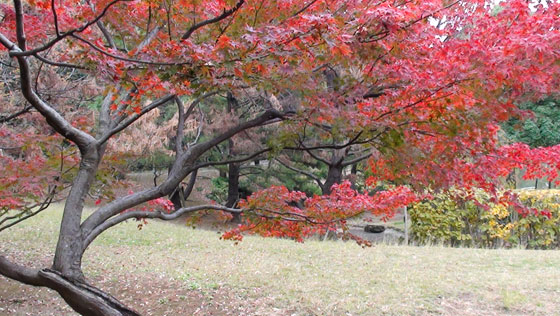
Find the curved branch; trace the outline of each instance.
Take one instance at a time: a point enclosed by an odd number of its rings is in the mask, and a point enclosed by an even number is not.
[[[183,197],[186,201],[192,192],[196,183],[196,181],[198,173],[198,169],[195,169],[191,174],[186,188],[184,189],[183,193]]]
[[[277,161],[285,167],[291,170],[306,176],[317,182],[317,183],[321,189],[322,188],[324,184],[322,183],[321,179],[312,173],[305,170],[302,170],[292,166],[278,158],[275,158],[276,162]]]
[[[97,21],[96,25],[100,30],[105,38],[110,48],[118,49],[111,35],[105,26],[101,21]],[[86,1],[93,11],[95,11],[95,5],[90,1],[92,0],[86,0]]]
[[[94,18],[93,20],[89,21],[80,27],[79,28],[75,28],[58,35],[53,39],[48,42],[42,46],[31,50],[26,50],[25,47],[20,44],[20,51],[10,51],[10,56],[29,56],[46,50],[50,48],[60,41],[69,36],[73,36],[76,33],[80,33],[84,31],[92,25],[95,24],[103,18],[111,7],[119,2],[129,2],[134,0],[113,0],[105,6],[101,13]],[[21,1],[16,0],[14,1],[17,11],[18,3],[21,7]],[[23,44],[25,43],[23,40]],[[22,30],[23,33],[23,27]]]
[[[148,201],[170,194],[185,177],[195,170],[194,164],[199,157],[215,146],[237,134],[245,130],[265,124],[271,120],[277,118],[284,118],[285,115],[275,110],[269,110],[258,117],[252,120],[241,123],[208,141],[195,145],[184,152],[183,155],[177,157],[170,171],[166,180],[158,186],[135,193],[115,200],[102,207],[89,216],[81,225],[84,236],[88,236],[92,231],[114,216],[127,209]]]
[[[51,191],[46,199],[41,203],[30,207],[26,210],[29,211],[37,206],[38,209],[22,217],[18,218],[23,212],[17,215],[12,216],[4,218],[0,223],[0,232],[1,232],[22,222],[40,213],[46,209],[50,206],[53,200],[56,187],[56,185]],[[1,227],[5,222],[16,218],[18,219]]]
[[[184,207],[174,212],[167,214],[160,211],[128,211],[111,218],[98,226],[88,234],[84,240],[85,248],[98,236],[107,229],[129,219],[138,218],[146,218],[166,220],[174,220],[185,214],[191,213],[204,210],[215,210],[238,214],[243,212],[239,209],[231,208],[219,205],[200,205],[198,206]]]
[[[5,117],[0,117],[0,123],[2,123],[7,122],[24,114],[29,112],[33,107],[33,106],[28,105],[21,110],[17,112],[12,114]]]
[[[347,161],[343,161],[341,165],[344,167],[357,163],[368,158],[372,155],[372,153],[368,153],[361,156],[359,156],[353,159],[351,159]]]
[[[101,137],[97,142],[98,146],[106,142],[109,138],[123,130],[129,126],[140,118],[147,113],[156,108],[174,99],[175,95],[170,94],[163,97],[153,102],[149,105],[143,108],[140,113],[132,115],[122,122],[117,126]]]
[[[82,151],[96,140],[91,135],[79,129],[72,126],[66,119],[47,103],[40,98],[33,89],[30,68],[27,59],[24,57],[17,57],[20,71],[20,82],[22,93],[26,100],[46,118],[48,124],[60,134],[77,145]],[[0,33],[0,42],[11,51],[22,51],[18,47],[5,36]]]
[[[38,270],[28,268],[10,261],[7,257],[0,255],[0,274],[11,279],[30,285],[37,286],[44,286],[44,282],[40,278]]]
[[[189,107],[185,113],[185,115],[184,119],[186,120],[192,113],[195,107],[199,104],[204,100],[219,93],[220,91],[221,90],[217,90],[215,91],[209,92],[202,95],[193,101],[189,106]]]
[[[248,156],[246,156],[242,158],[227,160],[214,162],[209,162],[201,163],[196,165],[195,168],[202,168],[212,166],[222,165],[226,165],[232,163],[240,163],[253,159],[258,156],[264,153],[272,150],[272,148],[267,148],[258,151]]]
[[[228,139],[237,134],[245,130],[258,126],[266,125],[277,120],[281,120],[285,118],[286,114],[273,109],[269,109],[259,116],[251,120],[241,123],[234,127],[208,141],[199,144],[192,147],[193,151],[199,151],[201,154],[206,151]]]
[[[203,27],[210,24],[216,23],[230,16],[234,13],[239,10],[242,5],[244,4],[245,0],[240,0],[236,5],[228,10],[224,10],[222,14],[213,18],[206,20],[203,21],[192,26],[185,32],[181,38],[183,40],[185,40],[189,38],[194,32]]]
[[[332,164],[332,163],[325,159],[315,154],[311,151],[311,149],[306,148],[303,143],[300,142],[300,145],[304,147],[301,147],[313,158],[316,160],[321,162],[327,165],[328,166]]]
[[[32,55],[41,61],[45,63],[53,66],[64,67],[80,69],[86,69],[86,67],[78,65],[67,63],[52,61],[46,58],[41,56],[37,53],[37,54]]]
[[[70,35],[86,44],[98,52],[102,54],[115,59],[133,63],[145,64],[149,65],[162,66],[174,66],[187,65],[191,62],[160,62],[148,61],[131,58],[120,56],[106,51],[100,48],[94,44],[90,41],[86,39],[76,35]]]

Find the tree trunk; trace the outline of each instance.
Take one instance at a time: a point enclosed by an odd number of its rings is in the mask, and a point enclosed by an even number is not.
[[[340,184],[342,181],[342,177],[343,167],[339,164],[335,164],[337,165],[329,165],[328,168],[328,172],[327,177],[322,187],[322,193],[323,195],[327,195],[331,193],[331,187],[335,184]]]
[[[72,280],[83,281],[84,278],[81,269],[81,261],[84,250],[82,231],[80,227],[85,196],[86,196],[94,179],[100,160],[100,156],[97,150],[92,146],[88,151],[82,154],[82,158],[77,176],[74,180],[69,194],[66,200],[60,228],[60,232],[53,263],[53,269],[60,272],[65,277]]]
[[[236,163],[229,163],[228,180],[228,195],[226,203],[226,207],[234,207],[237,203],[239,199],[239,185],[240,165]],[[233,216],[232,222],[239,223],[241,222],[241,217],[239,213],[234,213]]]
[[[70,307],[80,314],[86,316],[139,316],[140,314],[127,307],[111,295],[85,283],[73,281],[69,280],[56,271],[48,269],[39,271],[39,276],[44,280],[46,286],[58,292]]]
[[[228,195],[226,203],[226,207],[234,207],[237,203],[239,199],[239,186],[240,164],[236,163],[230,163],[228,166]],[[229,91],[227,94],[227,108],[230,113],[233,113],[239,106],[239,105],[234,95]],[[234,140],[230,138],[228,142],[229,146],[229,157],[234,157],[236,153]],[[241,223],[241,216],[238,212],[233,214],[232,222],[237,223]]]
[[[73,280],[63,276],[60,272],[49,269],[35,270],[12,262],[5,257],[0,255],[0,274],[17,281],[26,284],[39,287],[47,287],[57,292],[67,303],[71,308],[82,315],[91,316],[136,316],[140,315],[126,306],[110,295],[84,282]]]
[[[198,168],[191,173],[187,187],[183,187],[180,183],[176,188],[173,193],[170,194],[170,200],[173,204],[175,210],[179,210],[181,208],[186,206],[186,202],[193,190],[196,181],[198,170]]]

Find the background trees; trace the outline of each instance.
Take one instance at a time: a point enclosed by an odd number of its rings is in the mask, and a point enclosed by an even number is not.
[[[525,1],[506,1],[496,13],[482,1],[454,2],[440,1],[372,2],[366,1],[125,1],[16,1],[1,6],[4,17],[0,26],[0,42],[18,69],[17,89],[42,120],[76,152],[76,165],[68,193],[52,268],[30,269],[0,256],[0,274],[28,284],[53,288],[78,312],[89,315],[134,315],[133,311],[100,290],[87,284],[81,269],[81,256],[100,233],[127,219],[143,218],[173,219],[190,212],[210,209],[236,214],[243,210],[213,204],[173,209],[162,197],[172,194],[185,178],[211,163],[205,158],[213,149],[245,132],[264,126],[274,127],[280,141],[271,140],[265,147],[221,163],[236,164],[275,149],[333,149],[337,158],[353,144],[367,144],[372,150],[370,186],[380,181],[410,185],[414,188],[482,185],[488,191],[495,190],[496,178],[512,168],[535,161],[544,161],[549,168],[539,172],[551,174],[558,161],[558,150],[528,151],[520,147],[497,148],[497,124],[517,111],[511,102],[538,98],[542,94],[554,94],[558,86],[558,3],[530,10]],[[345,219],[367,212],[390,216],[394,209],[418,198],[409,187],[393,186],[372,196],[354,191],[347,182],[334,187],[330,195],[310,197],[275,185],[242,202],[245,224],[223,237],[240,240],[242,231],[254,231],[266,236],[283,236],[298,240],[315,233],[345,227]],[[172,104],[178,110],[169,139],[175,156],[166,179],[152,187],[106,200],[82,222],[84,198],[92,191],[104,162],[122,146],[117,137],[157,108]],[[200,102],[221,91],[236,96],[245,88],[267,95],[280,95],[287,90],[297,95],[298,107],[263,107],[245,116],[235,111],[230,120],[190,143],[185,135],[185,123],[196,115]],[[43,67],[75,73],[95,81],[95,91],[85,94],[98,96],[92,120],[73,120],[71,111],[42,92]],[[307,127],[336,129],[332,145],[319,144],[305,145]],[[33,156],[5,160],[17,170]],[[338,71],[338,76],[323,75],[324,68]],[[13,203],[2,210],[10,212],[21,207]],[[4,197],[12,197],[12,185]],[[230,143],[229,152],[238,150]],[[87,82],[77,83],[82,90]],[[535,165],[533,173],[543,169]]]

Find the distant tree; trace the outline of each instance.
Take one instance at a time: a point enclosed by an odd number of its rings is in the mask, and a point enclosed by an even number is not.
[[[514,117],[502,125],[504,130],[509,138],[516,142],[520,142],[528,144],[531,148],[552,146],[560,144],[560,100],[553,98],[547,98],[534,103],[526,103],[520,106],[520,109],[527,111],[528,115]]]
[[[532,148],[554,146],[560,144],[560,100],[550,97],[534,103],[526,103],[519,106],[520,109],[526,111],[526,115],[515,117],[504,123],[502,127],[509,139],[514,142],[519,142],[527,144]],[[553,181],[549,179],[548,184],[549,189],[553,187]],[[535,189],[539,188],[538,187],[539,178],[535,179]]]

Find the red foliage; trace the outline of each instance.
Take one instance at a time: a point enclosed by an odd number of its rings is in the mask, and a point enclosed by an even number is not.
[[[317,234],[324,234],[329,231],[346,233],[347,229],[346,220],[367,213],[387,219],[393,216],[398,208],[409,204],[417,200],[416,194],[406,187],[396,187],[390,190],[370,194],[361,194],[351,188],[350,182],[346,181],[339,185],[333,185],[331,195],[307,197],[304,192],[290,191],[281,186],[274,186],[254,194],[239,204],[245,211],[243,215],[245,223],[223,235],[225,239],[241,240],[241,232],[257,233],[263,236],[291,238],[301,242],[305,238]]]
[[[527,167],[527,177],[556,177],[559,164],[558,148],[530,150],[522,145],[501,146],[497,140],[497,125],[517,110],[512,104],[557,93],[560,86],[560,66],[557,48],[560,44],[560,3],[554,2],[531,9],[525,0],[502,1],[497,11],[481,0],[455,2],[443,1],[318,1],[314,2],[289,0],[240,2],[226,1],[177,1],[164,5],[158,1],[116,1],[101,0],[89,2],[28,0],[24,11],[27,48],[38,48],[55,40],[58,50],[57,61],[80,64],[100,84],[106,84],[105,93],[117,92],[115,86],[135,90],[125,99],[115,97],[110,107],[113,117],[141,114],[147,100],[169,94],[198,96],[217,87],[233,90],[247,86],[276,93],[288,90],[304,97],[293,120],[298,129],[305,124],[329,125],[347,138],[361,134],[375,151],[370,163],[373,173],[370,184],[382,181],[409,185],[416,189],[477,186],[495,192],[497,178],[506,176],[513,168]],[[243,206],[254,214],[245,216],[251,229],[262,234],[300,239],[313,233],[336,229],[331,223],[343,223],[344,218],[369,210],[389,217],[398,197],[411,202],[403,187],[370,196],[356,193],[343,184],[329,196],[305,198],[301,193],[273,187],[250,198]],[[15,13],[11,6],[1,4],[2,18],[0,33],[15,43]],[[124,45],[111,46],[92,21],[100,15],[108,30],[118,30]],[[7,168],[31,174],[42,162],[32,166],[1,156]],[[326,66],[337,73],[336,87],[323,88],[324,78],[321,72]],[[36,183],[20,173],[22,192],[32,192]],[[17,207],[23,198],[13,194],[3,194],[4,203]],[[224,15],[229,9],[233,13],[214,23],[192,29],[198,22]],[[303,199],[304,208],[289,205]],[[56,34],[72,34],[60,41]],[[372,90],[375,97],[364,98]]]

